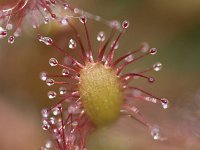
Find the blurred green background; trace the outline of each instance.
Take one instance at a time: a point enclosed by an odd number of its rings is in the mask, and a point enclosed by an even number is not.
[[[170,108],[166,111],[161,109],[159,105],[155,105],[144,102],[136,102],[137,106],[143,114],[151,123],[159,125],[163,135],[169,139],[163,142],[157,141],[153,141],[147,130],[140,124],[134,120],[124,117],[120,118],[113,126],[98,130],[92,134],[88,144],[89,150],[154,150],[158,149],[167,150],[200,150],[200,143],[200,74],[200,0],[175,0],[171,1],[163,0],[85,0],[71,0],[70,3],[77,7],[110,20],[115,19],[121,21],[126,19],[130,21],[131,25],[121,40],[119,49],[117,55],[119,56],[128,51],[138,48],[140,43],[144,41],[148,42],[151,47],[156,47],[159,53],[156,56],[148,57],[128,67],[129,71],[148,67],[157,62],[163,62],[163,69],[158,73],[151,72],[150,75],[155,76],[157,82],[152,85],[144,82],[135,83],[155,95],[168,98],[170,101]],[[43,82],[39,80],[39,73],[44,70],[50,70],[48,63],[49,58],[54,57],[60,57],[58,53],[50,48],[40,43],[35,39],[35,35],[30,26],[24,25],[22,36],[16,39],[16,42],[12,45],[8,44],[6,39],[0,40],[0,133],[0,150],[7,150],[13,149],[18,150],[23,150],[27,149],[32,150],[37,149],[44,144],[47,134],[40,127],[40,112],[41,108],[51,106],[52,102],[49,101],[46,94],[49,89]],[[63,46],[67,45],[68,41],[72,35],[68,29],[59,29],[57,26],[53,25],[49,27],[45,26],[41,27],[41,31],[45,30],[44,33],[56,39]],[[110,28],[101,23],[90,20],[88,24],[92,39],[93,47],[97,48],[96,35],[101,30],[105,30],[108,35]],[[82,31],[81,27],[78,23],[77,27]]]

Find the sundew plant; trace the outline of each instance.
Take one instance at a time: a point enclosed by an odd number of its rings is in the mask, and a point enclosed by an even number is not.
[[[98,16],[93,15],[78,8],[74,7],[63,0],[21,0],[12,5],[5,5],[1,6],[0,17],[0,38],[6,38],[9,33],[8,42],[13,44],[16,37],[20,36],[21,31],[21,27],[24,21],[28,20],[33,27],[37,36],[38,41],[44,44],[48,47],[52,47],[63,56],[63,61],[59,62],[56,58],[49,58],[49,65],[55,68],[52,74],[47,72],[42,72],[39,78],[49,86],[58,86],[58,91],[51,90],[47,94],[49,99],[56,101],[56,104],[49,108],[45,108],[41,110],[42,118],[42,129],[48,131],[51,136],[41,150],[55,149],[58,150],[87,150],[86,146],[87,138],[94,129],[114,123],[120,116],[125,115],[135,119],[145,126],[149,131],[154,140],[163,140],[158,127],[150,124],[143,116],[137,108],[130,101],[141,100],[160,104],[164,109],[168,108],[168,99],[157,97],[139,87],[135,86],[131,82],[136,79],[146,80],[148,84],[152,84],[156,81],[153,77],[145,75],[149,71],[161,71],[162,65],[159,61],[150,67],[141,71],[133,72],[125,72],[124,69],[128,66],[138,61],[144,60],[144,58],[156,54],[157,48],[149,48],[148,44],[144,43],[137,50],[128,52],[116,59],[115,53],[119,48],[119,43],[121,38],[129,26],[129,22],[125,20],[121,23],[117,21],[108,21]],[[41,24],[48,24],[53,20],[63,26],[68,26],[74,35],[66,44],[65,48],[61,45],[57,44],[56,40],[48,36],[42,35],[39,28]],[[103,23],[111,28],[108,36],[103,30],[98,33],[96,38],[99,43],[99,47],[94,48],[90,38],[90,31],[88,27],[90,23],[90,19]],[[80,35],[79,31],[73,23],[73,21],[79,22],[84,30],[86,34]],[[69,49],[73,50],[75,55],[72,55]],[[97,53],[97,58],[94,56],[95,50]],[[82,41],[86,38],[86,44]]]

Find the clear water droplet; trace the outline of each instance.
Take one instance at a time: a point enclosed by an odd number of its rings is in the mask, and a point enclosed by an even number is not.
[[[130,79],[130,76],[128,76],[123,79],[126,80],[126,81]]]
[[[49,124],[46,124],[42,125],[42,127],[43,130],[47,130],[51,127],[50,126]]]
[[[50,86],[54,85],[55,81],[54,80],[49,78],[49,79],[46,80],[46,84],[49,86]]]
[[[7,32],[4,28],[0,27],[0,39],[1,39],[7,36]]]
[[[71,49],[75,49],[77,46],[76,41],[72,39],[71,38],[68,44],[69,48]]]
[[[8,30],[12,30],[13,29],[13,25],[10,23],[9,22],[6,26],[7,31]]]
[[[105,37],[106,39],[105,34],[102,30],[101,32],[98,33],[97,37],[97,41],[101,42],[105,41]]]
[[[156,48],[152,48],[149,50],[151,55],[155,55],[157,53],[157,49]]]
[[[62,70],[62,75],[65,76],[69,75],[69,70],[65,69]]]
[[[49,65],[53,67],[58,65],[58,63],[57,59],[53,58],[50,58],[49,63]]]
[[[40,42],[42,42],[47,45],[52,45],[53,44],[53,40],[49,37],[46,37],[40,36],[39,39]]]
[[[58,107],[56,107],[52,109],[53,116],[54,115],[56,116],[60,114],[60,111]]]
[[[114,21],[111,21],[110,26],[113,28],[119,29],[120,27],[120,22],[116,20],[112,20]]]
[[[8,39],[8,43],[13,44],[15,40],[15,37],[14,36],[10,36]]]
[[[168,99],[164,98],[161,98],[161,103],[163,108],[166,109],[169,107],[169,103]]]
[[[47,77],[47,73],[45,72],[41,72],[40,74],[40,78],[42,81],[46,81]]]
[[[69,6],[67,3],[65,3],[63,4],[64,10],[67,10]]]
[[[54,125],[56,124],[56,120],[55,117],[50,117],[49,120],[49,124]]]
[[[79,19],[81,23],[85,24],[87,22],[87,18],[84,14],[83,16],[80,16]]]
[[[119,43],[117,41],[116,45],[114,40],[112,44],[111,43],[111,48],[114,46],[114,50],[118,49],[119,47]],[[115,47],[114,45],[115,44]]]
[[[78,122],[77,121],[73,121],[72,124],[72,126],[77,126],[78,124]]]
[[[77,14],[81,11],[80,10],[79,8],[74,8],[74,13]]]
[[[104,55],[102,59],[102,62],[106,62],[106,56]]]
[[[74,150],[80,150],[79,147],[80,146],[75,145],[74,148]]]
[[[48,149],[44,147],[40,147],[40,150],[46,150]]]
[[[134,59],[133,55],[130,55],[124,59],[126,62],[130,62]]]
[[[151,77],[149,77],[148,80],[149,83],[154,83],[155,82],[155,78]]]
[[[162,68],[162,64],[159,62],[158,62],[153,65],[153,69],[156,71],[160,71]]]
[[[15,37],[19,37],[21,33],[21,29],[20,28],[16,28],[18,29],[14,32],[14,35]]]
[[[62,25],[68,25],[68,21],[67,18],[62,18],[60,22]]]
[[[127,29],[129,27],[129,23],[126,19],[122,24],[122,28],[125,29]]]
[[[93,18],[97,21],[100,21],[101,19],[101,17],[100,16],[96,16]]]
[[[54,130],[53,128],[53,134],[55,137],[59,136],[59,131],[56,127]]]
[[[56,17],[56,14],[51,14],[52,19],[56,19],[57,15]]]
[[[42,109],[41,111],[42,117],[47,118],[49,114],[48,110],[46,109]]]
[[[141,45],[141,48],[140,48],[143,53],[147,52],[149,49],[149,44],[145,42],[144,41]]]
[[[154,140],[159,140],[161,138],[160,135],[160,130],[158,126],[155,126],[151,127],[151,136],[152,136]]]
[[[46,141],[45,147],[49,149],[50,148],[54,145],[53,144],[51,140],[47,140],[49,141]]]
[[[59,90],[60,95],[63,95],[67,93],[67,89],[64,87],[60,87]]]
[[[47,17],[44,18],[44,23],[47,24],[49,23],[49,18]]]
[[[49,99],[54,99],[56,96],[57,95],[56,92],[52,91],[49,91],[47,95],[48,95]]]

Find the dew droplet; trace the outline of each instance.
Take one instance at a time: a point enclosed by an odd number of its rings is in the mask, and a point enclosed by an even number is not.
[[[40,150],[46,150],[48,149],[44,147],[40,147]]]
[[[49,79],[46,80],[46,84],[49,86],[50,86],[54,85],[55,81],[54,80],[49,78]]]
[[[96,16],[93,18],[97,21],[100,21],[101,19],[101,17],[100,16]]]
[[[42,125],[42,127],[43,130],[47,130],[51,127],[50,126],[49,124],[46,124]]]
[[[72,126],[77,126],[78,124],[78,122],[77,121],[73,121],[72,124]]]
[[[66,94],[67,90],[65,87],[60,87],[59,90],[60,95],[62,95]]]
[[[69,75],[69,70],[65,69],[62,70],[62,75],[65,76]]]
[[[71,49],[75,49],[77,46],[76,41],[72,39],[71,38],[68,44],[69,48]]]
[[[6,26],[7,31],[8,30],[12,30],[13,29],[13,25],[10,23],[9,22]]]
[[[149,44],[145,42],[144,41],[141,45],[141,48],[140,48],[143,53],[147,52],[149,49]]]
[[[110,26],[113,28],[119,29],[120,27],[120,22],[116,20],[112,20],[114,21],[111,21]]]
[[[47,77],[47,73],[45,72],[41,72],[40,74],[40,78],[42,81],[46,81]]]
[[[67,10],[69,6],[67,3],[64,3],[63,6],[65,10]]]
[[[10,36],[8,39],[8,43],[13,44],[15,39],[15,37],[14,36]]]
[[[164,98],[161,98],[161,103],[163,108],[166,109],[169,107],[169,103],[168,99]]]
[[[80,146],[75,145],[74,148],[74,150],[80,150],[79,147]]]
[[[126,62],[130,62],[134,59],[133,55],[130,55],[124,59]]]
[[[68,25],[68,21],[67,18],[62,18],[60,22],[62,25]]]
[[[87,22],[87,18],[84,14],[83,16],[80,16],[79,19],[81,23],[85,24]]]
[[[14,35],[15,37],[19,37],[21,33],[21,29],[20,28],[16,28],[18,29],[14,32]]]
[[[54,115],[56,116],[60,114],[59,108],[57,107],[53,108],[52,111],[53,115]]]
[[[50,148],[54,145],[53,144],[51,140],[47,140],[49,141],[46,141],[45,147],[49,149]]]
[[[149,77],[148,80],[149,83],[154,83],[155,82],[155,78],[151,77]]]
[[[74,8],[74,13],[77,14],[81,11],[80,10],[79,8]]]
[[[42,42],[47,45],[52,45],[53,44],[53,40],[49,37],[46,37],[40,36],[39,39],[40,42]]]
[[[57,59],[53,58],[50,58],[49,63],[49,65],[53,67],[58,65],[58,63]]]
[[[47,118],[49,114],[48,110],[46,109],[42,109],[41,111],[42,117]]]
[[[47,17],[44,18],[44,23],[47,24],[49,23],[49,18]]]
[[[125,29],[127,29],[129,27],[129,23],[126,19],[122,24],[122,28]]]
[[[149,51],[151,55],[155,55],[157,53],[157,49],[155,48],[151,48]]]
[[[106,62],[106,56],[104,55],[102,59],[102,62]]]
[[[151,128],[151,136],[152,136],[154,140],[159,140],[160,138],[160,130],[158,126],[154,126],[152,127]]]
[[[55,117],[50,117],[49,120],[49,124],[54,125],[56,124],[56,120]]]
[[[158,62],[153,65],[153,69],[156,71],[160,71],[162,68],[162,64],[159,62]]]
[[[7,36],[7,32],[4,28],[0,27],[0,39],[6,37]]]
[[[128,76],[123,79],[126,80],[126,81],[130,79],[132,77]]]
[[[56,96],[57,95],[56,92],[52,91],[49,91],[47,95],[48,95],[49,99],[54,99]]]
[[[58,129],[56,128],[54,128],[53,131],[53,136],[56,138],[58,138],[60,133]]]
[[[56,14],[51,14],[52,19],[56,19]]]
[[[114,46],[114,50],[118,49],[119,47],[119,43],[117,42],[116,44],[115,41],[113,41],[112,45],[111,43],[111,48]],[[114,45],[114,44],[115,44],[116,45]]]
[[[47,10],[46,6],[45,8],[44,6],[43,11],[46,12]]]
[[[105,33],[102,31],[98,33],[97,37],[97,41],[101,42],[105,41]]]

